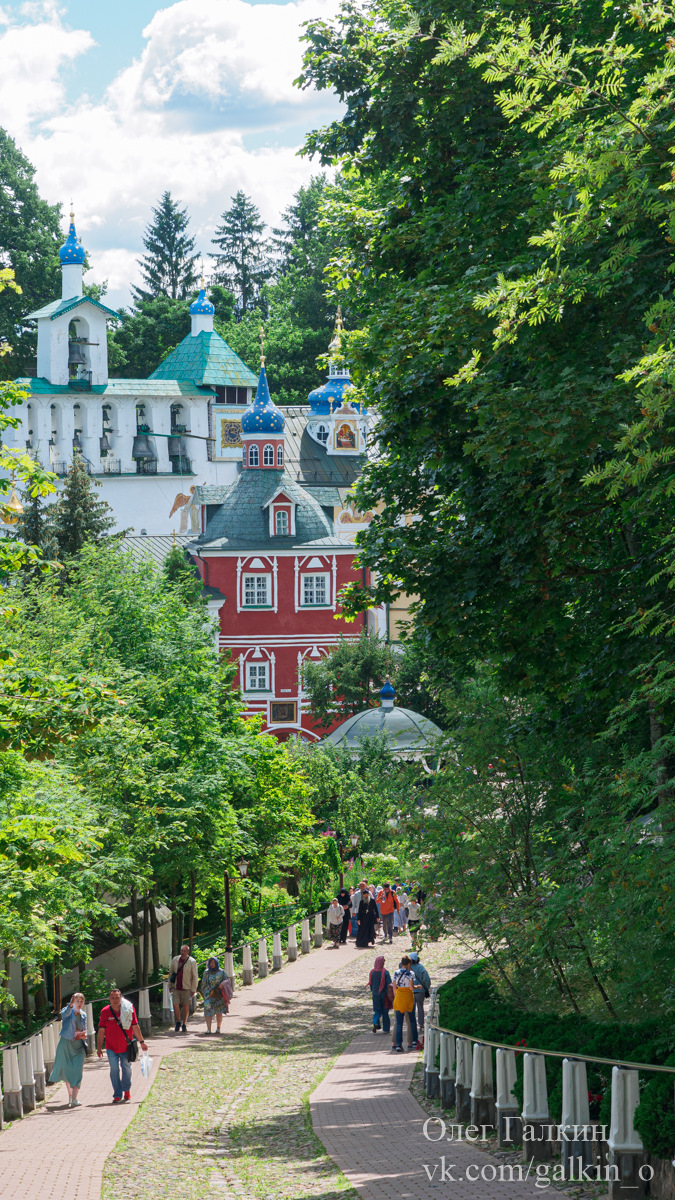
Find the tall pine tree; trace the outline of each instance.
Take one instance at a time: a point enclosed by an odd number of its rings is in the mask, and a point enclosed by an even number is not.
[[[115,526],[112,512],[107,503],[96,499],[95,490],[100,484],[88,476],[82,456],[76,453],[66,479],[63,494],[53,508],[53,528],[60,556],[67,558],[77,554],[87,542],[99,542]]]
[[[33,495],[29,487],[23,490],[22,500],[23,510],[18,519],[16,529],[18,535],[26,545],[34,547],[39,551],[40,559],[39,563],[26,563],[25,571],[32,576],[41,573],[45,561],[55,561],[58,557],[58,545],[54,528],[54,504],[46,502],[43,496],[38,493]]]
[[[222,225],[216,229],[212,243],[219,248],[219,252],[211,255],[215,260],[215,281],[227,285],[235,293],[236,311],[239,320],[246,313],[260,306],[262,289],[273,273],[268,244],[264,238],[265,224],[256,205],[240,190],[232,199],[232,207],[222,213]]]
[[[196,240],[188,234],[189,219],[186,208],[182,210],[173,199],[170,192],[166,190],[157,207],[152,209],[153,219],[149,224],[143,239],[143,243],[147,252],[139,261],[144,286],[133,288],[134,298],[137,303],[161,295],[176,299],[185,299],[193,288],[197,278],[195,266],[197,255],[193,253]]]

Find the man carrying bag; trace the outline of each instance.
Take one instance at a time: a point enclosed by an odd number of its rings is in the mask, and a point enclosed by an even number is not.
[[[110,1068],[110,1074],[113,1091],[113,1104],[130,1100],[131,1074],[131,1063],[137,1059],[138,1050],[135,1039],[139,1042],[142,1050],[147,1051],[147,1046],[138,1022],[134,1006],[123,998],[119,988],[112,988],[109,994],[109,1004],[102,1009],[99,1021],[97,1040],[97,1056],[102,1059],[104,1040]]]
[[[190,956],[190,947],[183,944],[179,954],[172,959],[170,968],[169,985],[172,994],[175,1020],[175,1032],[187,1032],[186,1026],[189,1015],[191,1000],[198,990],[199,976],[196,960]]]

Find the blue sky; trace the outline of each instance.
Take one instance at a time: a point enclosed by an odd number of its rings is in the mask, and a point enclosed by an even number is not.
[[[297,154],[307,131],[331,119],[339,109],[330,94],[294,90],[292,82],[301,69],[301,22],[334,14],[338,0],[175,0],[160,5],[151,0],[0,0],[0,109],[3,123],[36,167],[40,191],[50,202],[74,203],[78,230],[92,262],[91,280],[108,279],[110,300],[126,303],[151,206],[166,188],[189,210],[199,250],[208,255],[212,233],[231,196],[240,188],[253,197],[267,222],[274,225],[298,187],[319,169]]]

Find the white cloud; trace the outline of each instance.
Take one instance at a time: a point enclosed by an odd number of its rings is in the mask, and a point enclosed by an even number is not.
[[[333,116],[338,109],[332,96],[292,88],[302,61],[301,24],[312,17],[332,15],[338,0],[299,0],[286,4],[248,4],[241,0],[181,0],[158,12],[145,29],[146,45],[140,57],[121,71],[98,102],[85,97],[66,105],[60,76],[64,68],[95,43],[88,30],[68,30],[49,0],[34,21],[10,23],[0,35],[0,99],[8,128],[36,166],[41,193],[52,202],[75,203],[78,227],[94,267],[91,278],[109,278],[111,302],[125,302],[125,281],[134,282],[135,262],[151,206],[167,188],[189,209],[199,249],[207,254],[214,225],[239,187],[252,196],[267,221],[274,224],[298,187],[317,169],[287,144],[289,125],[300,142],[299,128],[309,129]],[[253,135],[255,148],[246,145]]]

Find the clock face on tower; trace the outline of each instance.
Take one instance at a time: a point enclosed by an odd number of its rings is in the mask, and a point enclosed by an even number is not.
[[[243,444],[241,438],[241,425],[240,420],[233,419],[231,413],[225,413],[221,410],[214,411],[213,417],[214,421],[215,443],[214,449],[216,457],[226,456],[230,457],[229,451],[241,449]]]

